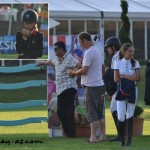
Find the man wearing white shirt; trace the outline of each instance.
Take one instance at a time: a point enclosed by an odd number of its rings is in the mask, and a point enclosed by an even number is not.
[[[101,59],[101,54],[99,48],[95,46],[93,46],[93,43],[90,34],[86,32],[82,32],[78,35],[78,39],[81,46],[86,49],[83,60],[82,64],[82,68],[78,70],[68,70],[69,75],[81,75],[81,83],[85,88],[85,89],[86,108],[88,120],[90,124],[91,131],[91,135],[89,141],[89,142],[94,143],[94,142],[106,140],[105,129],[103,111],[103,107],[102,109],[103,103],[103,98],[102,96],[104,92],[104,83],[102,77],[102,73],[103,65]],[[101,133],[100,139],[97,140],[96,137],[96,132],[97,126],[99,126]]]

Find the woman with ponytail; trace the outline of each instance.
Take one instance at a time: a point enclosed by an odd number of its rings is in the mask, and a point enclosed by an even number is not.
[[[114,79],[114,67],[115,63],[119,58],[119,51],[121,46],[121,42],[120,42],[119,38],[115,37],[116,36],[112,36],[108,38],[105,43],[105,47],[107,50],[107,51],[112,58],[111,63],[111,64],[110,68],[106,68],[106,71],[103,77],[105,84],[105,88],[107,93],[110,97],[111,101],[110,107],[110,111],[112,115],[112,117],[114,121],[117,132],[117,136],[109,140],[111,142],[115,142],[120,141],[119,133],[118,128],[117,110],[116,91],[117,93],[117,84],[115,84]]]
[[[118,83],[118,89],[116,97],[117,103],[118,120],[119,128],[119,132],[121,140],[121,146],[129,146],[132,144],[132,140],[133,122],[133,117],[136,104],[138,95],[138,91],[136,86],[136,82],[140,80],[140,66],[138,61],[133,58],[134,54],[134,47],[133,45],[129,43],[124,43],[126,44],[123,44],[119,53],[119,59],[120,60],[116,61],[114,68],[114,81]],[[125,131],[124,133],[126,126],[127,128],[127,141],[125,141]],[[127,124],[127,127],[125,122],[125,117],[126,116]]]

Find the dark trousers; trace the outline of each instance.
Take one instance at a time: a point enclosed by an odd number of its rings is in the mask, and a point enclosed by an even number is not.
[[[77,90],[73,88],[69,88],[71,89],[68,89],[64,91],[59,95],[58,94],[57,101],[57,114],[61,122],[64,132],[67,137],[75,137],[75,119],[74,115],[75,107],[74,103],[75,97]]]

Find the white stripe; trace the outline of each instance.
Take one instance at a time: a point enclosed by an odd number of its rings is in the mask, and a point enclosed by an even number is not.
[[[53,38],[53,46],[54,44],[55,43],[57,42],[57,36],[52,36]]]
[[[65,36],[66,46],[68,46],[72,45],[72,35],[67,35]]]

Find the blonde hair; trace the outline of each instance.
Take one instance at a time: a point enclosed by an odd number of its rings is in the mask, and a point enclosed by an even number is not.
[[[38,31],[38,26],[36,22],[33,28],[37,31]]]

